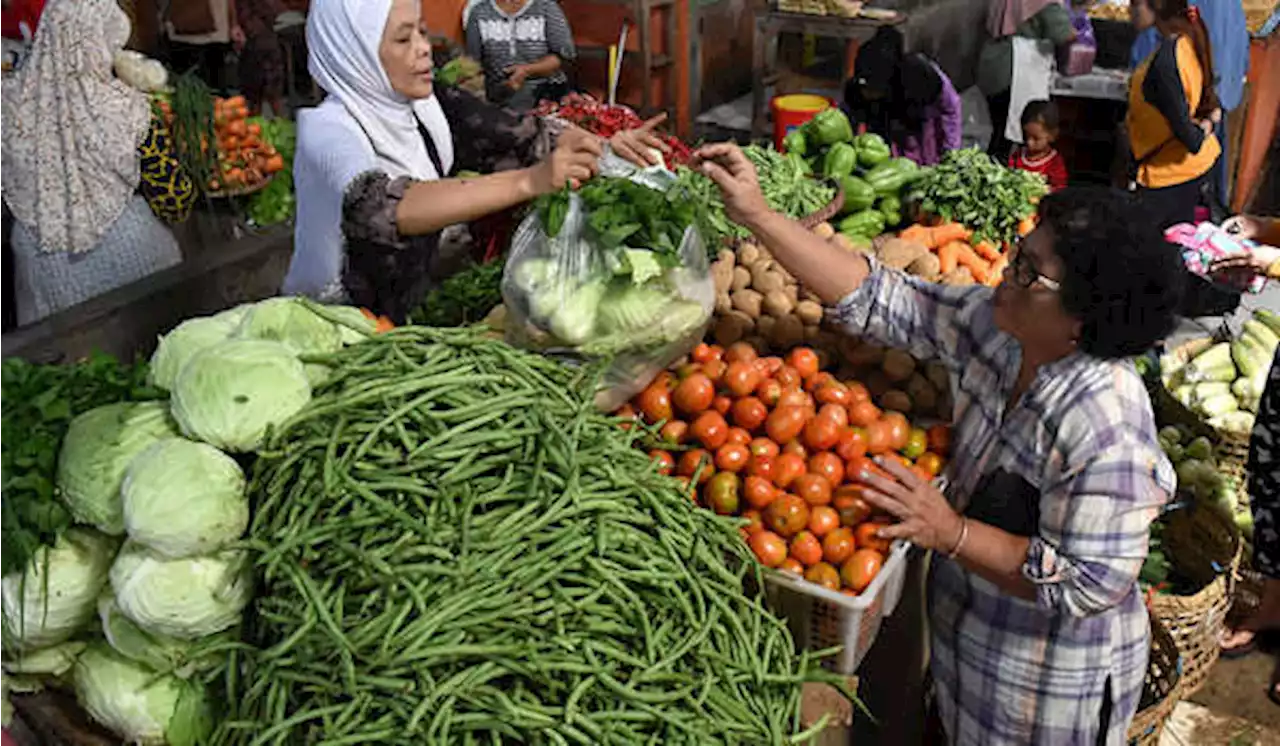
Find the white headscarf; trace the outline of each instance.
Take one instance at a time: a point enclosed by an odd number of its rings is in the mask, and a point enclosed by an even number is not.
[[[52,0],[43,12],[30,55],[14,81],[3,86],[3,196],[16,218],[31,230],[43,252],[85,252],[93,248],[122,213],[141,179],[138,147],[149,129],[150,111],[146,96],[113,77],[113,54],[127,43],[130,32],[129,19],[114,0]]]
[[[307,41],[309,52],[309,70],[321,88],[340,102],[369,138],[380,165],[393,177],[406,175],[419,180],[434,180],[443,176],[436,173],[417,126],[420,120],[431,135],[444,169],[451,169],[453,161],[452,135],[448,122],[436,97],[411,101],[393,90],[379,58],[379,48],[392,0],[318,0],[310,6],[307,24]]]

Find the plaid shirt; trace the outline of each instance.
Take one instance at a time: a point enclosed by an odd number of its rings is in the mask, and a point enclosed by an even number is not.
[[[1079,352],[1041,368],[1033,384],[1010,411],[1005,411],[1020,366],[1021,345],[995,325],[991,289],[943,287],[873,265],[872,275],[832,311],[833,319],[848,333],[907,350],[920,359],[938,358],[950,371],[955,403],[948,497],[959,510],[967,509],[983,476],[1000,469],[1025,480],[1038,496],[1038,517],[1022,573],[1038,588],[1035,602],[1019,599],[935,552],[929,578],[931,665],[940,716],[952,744],[1123,744],[1142,690],[1149,650],[1149,620],[1136,580],[1148,550],[1148,527],[1176,486],[1173,470],[1156,441],[1154,419],[1143,385],[1132,364],[1102,361]],[[1109,681],[1111,713],[1104,732],[1099,730]],[[1001,511],[1029,508],[1010,504]]]

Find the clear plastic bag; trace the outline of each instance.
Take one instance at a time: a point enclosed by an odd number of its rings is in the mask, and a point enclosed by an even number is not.
[[[531,211],[514,234],[502,282],[502,294],[507,311],[506,340],[513,345],[555,356],[572,365],[599,359],[611,359],[596,404],[602,409],[612,411],[641,390],[662,370],[687,353],[702,339],[714,304],[714,284],[710,274],[705,246],[695,227],[687,227],[675,256],[650,251],[648,246],[611,246],[593,232],[583,200],[573,193],[556,236],[550,238],[538,210]],[[600,166],[603,174],[626,178],[662,192],[670,182],[660,169],[636,170],[608,154]]]

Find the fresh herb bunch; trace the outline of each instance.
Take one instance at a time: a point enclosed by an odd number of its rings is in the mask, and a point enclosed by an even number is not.
[[[479,322],[497,305],[502,302],[501,283],[505,262],[500,259],[488,263],[472,265],[446,279],[438,286],[430,291],[421,304],[409,314],[410,322],[418,325],[438,327],[453,327]]]
[[[769,147],[750,145],[742,150],[756,168],[761,191],[770,207],[793,218],[800,218],[814,213],[829,204],[835,195],[835,189],[825,182],[813,178],[807,165],[799,156],[785,155]],[[751,233],[744,227],[732,222],[727,216],[719,190],[709,178],[698,172],[681,166],[677,171],[677,181],[673,191],[689,204],[697,206],[695,212],[699,217],[699,228],[708,240],[707,245],[709,253],[715,255],[723,239],[747,238]]]
[[[615,249],[623,246],[647,249],[678,264],[679,249],[687,228],[695,222],[695,206],[675,191],[662,192],[624,178],[599,177],[584,184],[578,192],[588,213],[588,224],[603,249]],[[540,198],[536,206],[549,236],[558,236],[568,211],[570,193],[568,189]]]
[[[977,147],[948,151],[938,165],[926,171],[916,183],[914,191],[924,212],[965,226],[972,230],[975,240],[986,240],[998,245],[1011,242],[1017,238],[1019,222],[1034,213],[1039,199],[1049,192],[1043,176],[1002,166]]]
[[[163,392],[147,385],[147,365],[143,361],[128,366],[109,355],[97,353],[73,365],[37,365],[14,357],[2,362],[2,397],[4,401],[0,439],[3,499],[0,503],[3,539],[0,548],[0,571],[6,575],[24,569],[32,553],[42,545],[53,545],[63,530],[71,524],[71,516],[56,496],[55,481],[59,449],[70,422],[76,416],[95,407],[116,402],[163,398]]]
[[[213,90],[193,72],[185,72],[174,79],[170,103],[174,118],[172,129],[177,160],[203,190],[213,177],[219,174],[217,163],[217,137],[215,129]]]

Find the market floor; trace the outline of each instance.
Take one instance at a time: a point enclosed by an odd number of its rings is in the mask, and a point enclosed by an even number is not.
[[[1266,697],[1266,686],[1274,659],[1266,653],[1256,653],[1243,659],[1218,661],[1203,688],[1186,702],[1181,703],[1168,724],[1161,740],[1161,746],[1280,746],[1280,708]]]

